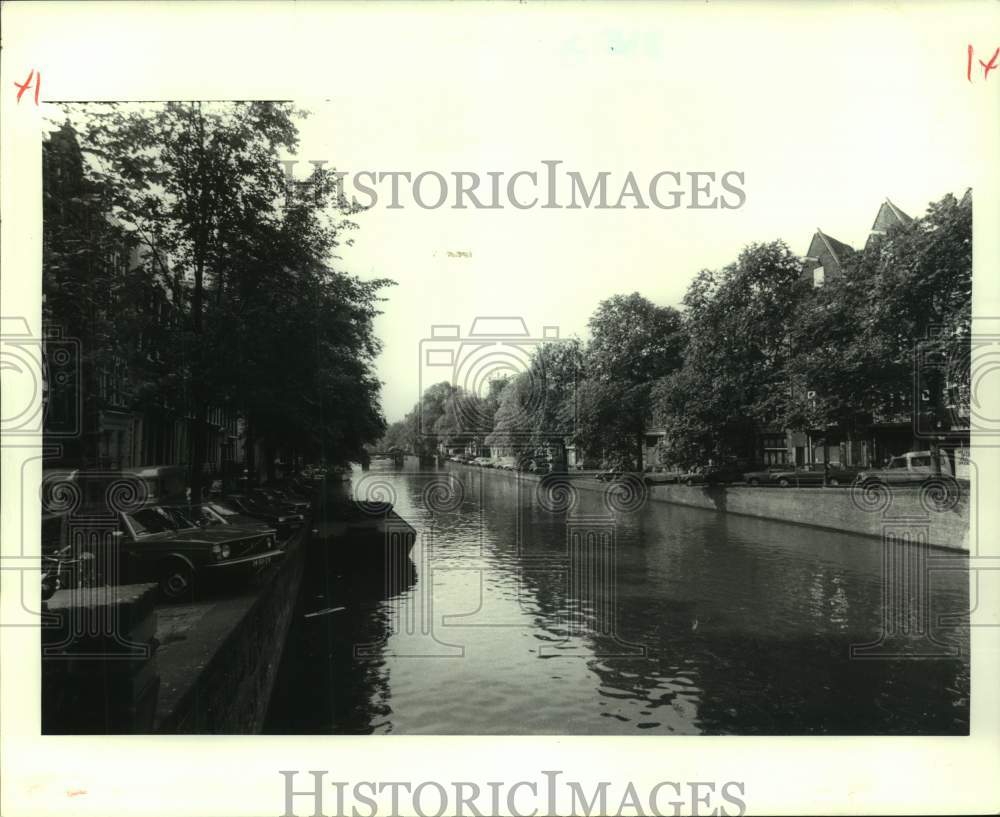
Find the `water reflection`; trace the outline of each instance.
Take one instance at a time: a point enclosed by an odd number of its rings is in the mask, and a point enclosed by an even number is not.
[[[423,733],[964,734],[968,729],[968,634],[966,626],[936,627],[932,635],[939,651],[956,650],[951,658],[850,658],[850,645],[878,642],[883,629],[882,545],[868,538],[657,503],[641,504],[623,496],[611,503],[600,492],[555,485],[548,491],[515,475],[454,466],[436,472],[386,471],[373,476],[392,488],[396,510],[418,529],[414,580],[389,597],[362,593],[357,578],[329,586],[329,570],[311,569],[312,591],[347,607],[311,629],[295,669],[281,671],[288,714],[276,705],[271,724],[277,731],[357,733],[380,731]],[[928,574],[931,619],[969,610],[965,556],[936,551],[938,569]],[[928,645],[928,634],[894,633],[893,652],[913,655]],[[367,654],[355,655],[354,644],[374,645]],[[364,490],[365,479],[355,479],[355,490]]]
[[[379,569],[346,573],[328,548],[314,547],[309,550],[299,602],[280,667],[264,732],[272,734],[321,734],[336,733],[363,734],[388,730],[391,694],[388,671],[381,652],[393,626],[392,603],[416,585],[417,569],[410,557],[389,574]]]

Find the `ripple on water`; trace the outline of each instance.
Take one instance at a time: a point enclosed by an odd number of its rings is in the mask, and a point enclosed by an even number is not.
[[[415,585],[392,602],[352,605],[335,622],[377,646],[367,664],[316,638],[307,659],[324,672],[295,674],[299,687],[286,697],[298,710],[290,722],[303,722],[310,712],[329,712],[331,694],[358,697],[356,708],[338,704],[330,731],[368,730],[401,733],[501,733],[633,734],[638,730],[669,733],[806,734],[839,731],[860,734],[961,734],[968,726],[969,670],[967,655],[953,662],[851,662],[849,644],[873,639],[881,631],[882,555],[879,543],[857,537],[655,503],[615,519],[615,604],[609,614],[601,554],[567,550],[570,516],[538,511],[533,488],[525,496],[509,478],[459,469],[466,496],[456,512],[428,513],[424,492],[429,479],[404,470],[380,472],[397,496],[396,510],[418,529]],[[955,556],[953,571],[940,571],[928,589],[936,616],[968,610],[967,557]],[[462,659],[420,659],[395,656],[389,650],[434,639],[465,648]],[[581,491],[573,514],[606,513],[600,493]],[[618,641],[647,647],[642,658],[617,657]],[[401,632],[402,622],[428,628],[414,635]],[[968,630],[954,633],[957,644],[968,645]]]

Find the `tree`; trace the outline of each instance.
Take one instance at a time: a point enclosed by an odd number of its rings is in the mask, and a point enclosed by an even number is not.
[[[487,439],[487,444],[522,450],[526,453],[538,450],[561,449],[566,437],[574,435],[577,425],[578,388],[583,364],[582,345],[577,338],[542,343],[533,351],[528,369],[507,381],[499,396],[493,432]]]
[[[200,491],[206,452],[206,421],[209,408],[230,406],[245,413],[250,431],[264,438],[270,450],[280,445],[342,457],[361,453],[364,442],[378,438],[384,430],[373,363],[379,347],[371,326],[385,281],[364,282],[333,269],[342,233],[356,226],[348,218],[359,209],[345,201],[331,174],[318,169],[306,185],[288,188],[278,158],[296,148],[298,112],[286,103],[238,102],[230,103],[171,103],[141,106],[79,106],[70,111],[81,127],[83,148],[94,158],[88,172],[107,194],[105,206],[143,244],[142,262],[135,277],[155,284],[164,295],[172,319],[154,320],[152,332],[134,326],[136,342],[130,368],[143,399],[191,418],[190,457],[192,492]]]
[[[814,397],[803,401],[805,387],[790,395],[783,415],[790,427],[837,425],[851,431],[877,418],[913,417],[914,412],[927,414],[929,423],[946,429],[951,417],[945,406],[947,381],[967,381],[971,324],[971,196],[959,202],[950,194],[930,205],[925,216],[895,227],[848,262],[844,276],[815,291],[790,331],[792,354],[786,364],[788,380],[807,385]],[[920,393],[920,401],[914,405],[914,393]]]
[[[651,395],[653,383],[681,366],[683,345],[681,313],[671,307],[658,307],[638,293],[627,295],[617,295],[602,301],[588,323],[591,335],[584,358],[585,381],[579,386],[577,442],[588,450],[603,451],[607,459],[641,470],[643,466],[643,439],[652,411]]]
[[[687,464],[708,458],[732,455],[751,456],[755,428],[778,421],[789,390],[785,365],[790,356],[789,329],[795,318],[795,307],[809,286],[800,280],[801,263],[781,240],[748,245],[735,263],[719,271],[702,270],[685,294],[683,331],[687,339],[682,370],[661,379],[654,389],[657,421],[668,427],[667,446],[674,461]]]

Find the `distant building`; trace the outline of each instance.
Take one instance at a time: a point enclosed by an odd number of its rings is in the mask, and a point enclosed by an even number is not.
[[[871,228],[866,244],[866,249],[877,239],[886,235],[891,227],[902,226],[910,223],[914,220],[894,204],[887,197],[880,207]]]
[[[177,401],[138,399],[134,373],[129,371],[129,357],[144,359],[155,367],[158,352],[149,332],[143,331],[133,349],[123,349],[114,335],[117,322],[127,320],[120,291],[127,289],[127,277],[154,256],[156,250],[110,214],[101,197],[101,191],[84,175],[85,160],[74,129],[67,123],[48,135],[43,145],[43,322],[86,347],[78,384],[48,384],[51,401],[67,398],[60,390],[80,388],[80,436],[56,441],[59,454],[48,463],[86,469],[118,470],[145,465],[169,465],[187,463],[193,416],[180,394]],[[207,412],[206,471],[217,472],[239,457],[236,444],[238,431],[235,411],[213,407]],[[131,303],[132,317],[148,327],[168,327],[177,311],[169,289],[151,276],[144,303]],[[106,292],[86,284],[99,278],[109,284]],[[170,266],[170,259],[161,256],[158,263]],[[105,335],[102,325],[109,325],[111,337]],[[81,300],[81,292],[92,300]]]
[[[804,261],[801,276],[815,287],[823,286],[826,281],[843,276],[843,265],[846,260],[855,251],[852,247],[824,233],[818,227],[810,242]]]
[[[852,432],[835,427],[798,430],[773,428],[765,428],[757,435],[757,458],[765,465],[794,465],[821,464],[828,459],[831,464],[862,467],[878,464],[890,456],[922,446],[915,438],[911,406],[908,401],[909,395],[904,395],[899,410],[891,416],[859,417],[859,428]],[[810,241],[807,252],[803,259],[802,278],[816,288],[843,276],[846,262],[855,251],[849,244],[836,239],[817,228]],[[893,228],[910,224],[914,219],[887,198],[880,204],[865,244],[866,250]],[[812,397],[812,392],[805,391],[806,401]]]

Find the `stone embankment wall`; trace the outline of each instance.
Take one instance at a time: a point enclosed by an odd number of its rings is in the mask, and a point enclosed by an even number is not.
[[[974,500],[970,498],[970,487],[968,482],[946,483],[932,481],[922,486],[881,486],[873,490],[863,490],[859,487],[832,487],[788,488],[738,485],[720,486],[655,485],[646,487],[648,499],[718,512],[729,513],[811,526],[882,539],[886,536],[910,537],[913,541],[968,552],[976,534]],[[568,480],[576,490],[606,491],[610,487],[588,473],[553,474],[542,477],[531,474],[450,463],[449,468],[482,471],[484,478],[537,480],[541,479]],[[635,489],[635,485],[623,486],[623,490]]]

